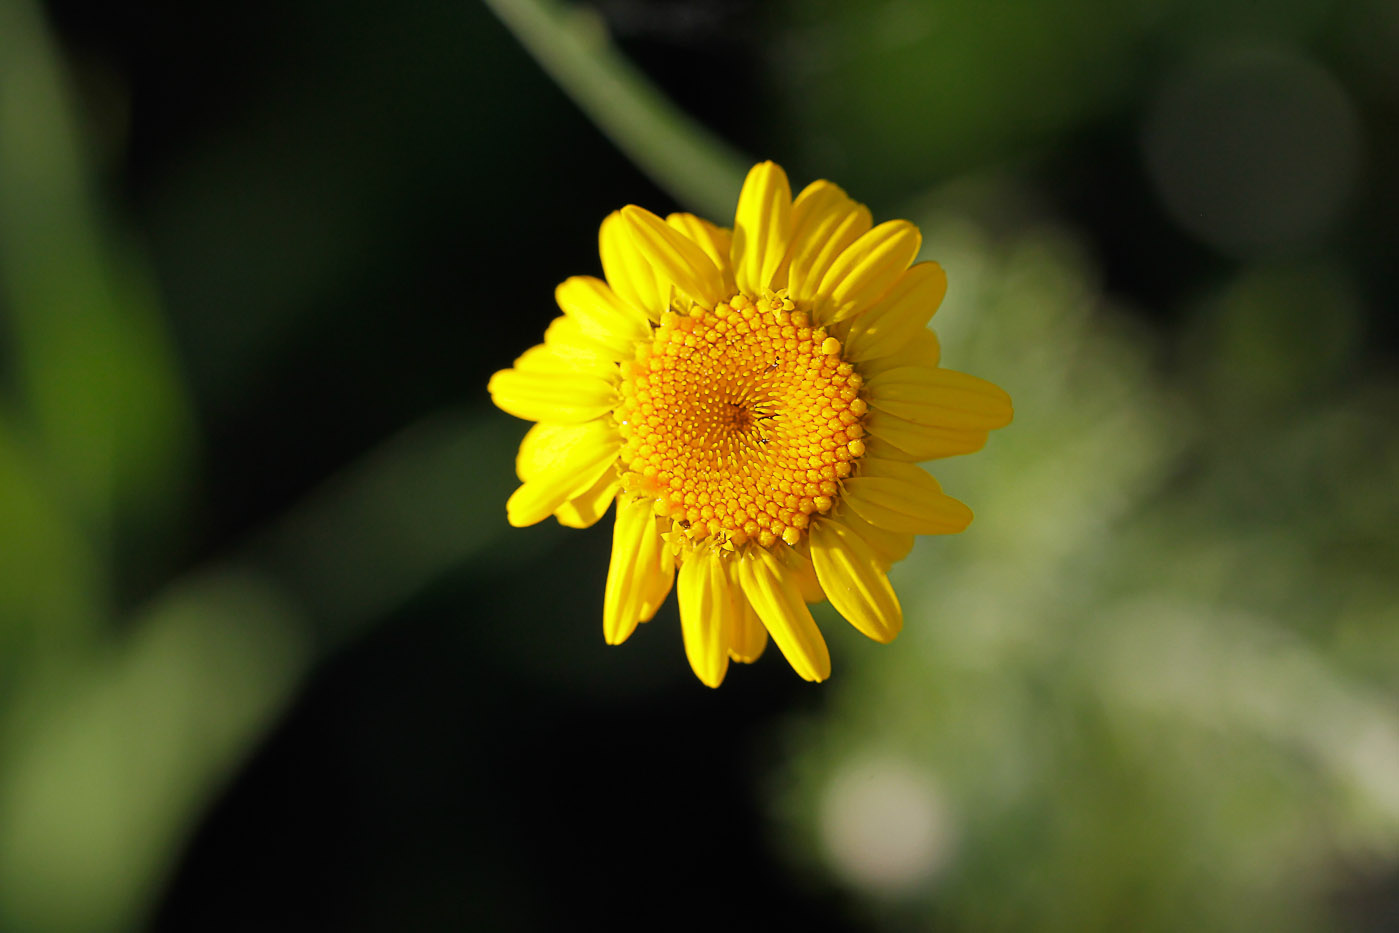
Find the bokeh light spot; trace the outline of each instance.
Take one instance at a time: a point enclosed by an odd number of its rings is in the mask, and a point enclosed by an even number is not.
[[[1307,59],[1289,53],[1239,49],[1208,58],[1169,78],[1146,120],[1143,143],[1146,166],[1166,210],[1183,227],[1208,244],[1232,255],[1251,256],[1303,248],[1320,240],[1343,209],[1357,179],[1360,144],[1360,128],[1348,94],[1329,74]]]
[[[908,763],[894,759],[856,759],[835,770],[820,803],[820,833],[826,859],[835,873],[850,884],[873,894],[891,897],[907,894],[931,881],[948,861],[951,851],[950,816],[932,777]]]

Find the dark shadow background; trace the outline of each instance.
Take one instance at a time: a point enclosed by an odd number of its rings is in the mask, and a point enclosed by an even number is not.
[[[133,605],[166,576],[220,554],[400,426],[448,405],[486,406],[486,377],[534,341],[550,315],[553,283],[596,266],[596,223],[621,203],[672,206],[565,98],[486,9],[474,3],[250,4],[54,3],[49,12],[100,112],[107,181],[145,233],[196,401],[206,449],[200,503],[178,548],[123,569]],[[689,680],[672,605],[622,657],[597,637],[609,528],[554,538],[530,563],[453,574],[321,667],[294,708],[200,826],[155,924],[167,930],[569,928],[587,920],[672,928],[743,924],[843,929],[838,898],[802,888],[774,864],[750,771],[775,757],[774,718],[821,701],[775,664],[715,695]],[[761,9],[734,3],[673,21],[622,38],[636,60],[715,130],[754,139],[761,91],[751,49]],[[730,62],[722,82],[687,81],[691,63],[713,57]],[[581,667],[626,686],[577,682]],[[501,473],[509,464],[482,462],[482,472]]]

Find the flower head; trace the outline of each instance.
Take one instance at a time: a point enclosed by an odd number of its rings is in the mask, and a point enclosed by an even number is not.
[[[522,484],[506,503],[509,522],[524,527],[552,516],[569,527],[591,526],[616,502],[612,553],[603,606],[604,638],[617,645],[658,610],[676,579],[684,645],[691,666],[704,684],[718,686],[731,660],[750,663],[762,653],[769,634],[800,676],[818,682],[830,675],[829,653],[807,605],[826,599],[861,632],[882,643],[894,639],[902,625],[902,608],[885,574],[911,547],[915,534],[959,533],[973,517],[916,462],[975,451],[1012,416],[1009,396],[988,381],[940,367],[939,341],[926,326],[946,291],[943,270],[934,262],[913,263],[922,242],[917,228],[902,219],[872,226],[870,211],[829,181],[815,181],[793,199],[783,169],[768,161],[752,168],[740,194],[732,231],[683,212],[663,218],[631,205],[603,220],[599,247],[605,278],[570,277],[555,290],[560,310],[540,343],[490,379],[494,403],[512,415],[536,422],[521,443],[515,467]]]

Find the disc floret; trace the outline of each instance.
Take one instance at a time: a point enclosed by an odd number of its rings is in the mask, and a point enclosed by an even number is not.
[[[667,311],[649,342],[639,343],[634,359],[622,364],[621,401],[615,415],[624,444],[621,456],[623,486],[630,492],[652,498],[656,514],[668,517],[692,540],[735,548],[750,542],[770,548],[780,540],[795,546],[803,537],[813,514],[828,512],[865,447],[863,419],[868,407],[860,395],[862,378],[841,356],[841,341],[820,327],[781,290],[755,299],[741,293],[710,309],[695,307],[685,313]]]

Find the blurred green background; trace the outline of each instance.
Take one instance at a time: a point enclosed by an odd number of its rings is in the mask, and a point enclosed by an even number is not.
[[[607,0],[570,7],[534,0],[241,4],[0,0],[0,931],[343,929],[803,928],[810,930],[1399,930],[1399,328],[1399,8],[1390,0],[925,0]],[[884,217],[911,217],[951,282],[937,326],[946,363],[1006,386],[1018,415],[979,455],[929,466],[979,517],[964,536],[923,540],[893,574],[909,621],[892,647],[868,642],[824,611],[836,672],[818,688],[799,681],[774,651],[711,693],[687,669],[673,605],[620,649],[602,644],[600,606],[611,530],[508,529],[503,514],[523,425],[488,406],[484,381],[542,333],[558,280],[597,271],[596,224],[620,204],[695,209],[727,222],[743,166],[773,157],[801,184],[828,176]]]

